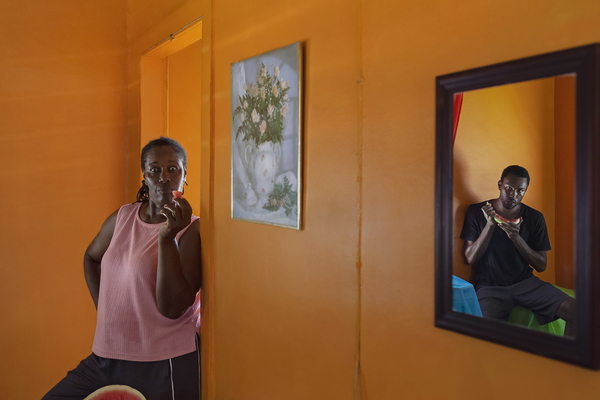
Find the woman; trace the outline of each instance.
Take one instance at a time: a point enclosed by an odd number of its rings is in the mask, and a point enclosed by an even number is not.
[[[85,359],[42,399],[83,399],[98,388],[111,384],[128,385],[138,390],[148,399],[199,399],[199,354],[194,325],[191,320],[193,314],[192,305],[201,284],[201,260],[199,218],[192,215],[191,205],[182,197],[176,198],[174,191],[183,192],[187,170],[187,156],[182,146],[173,139],[162,137],[148,143],[142,150],[141,163],[144,179],[136,203],[125,205],[108,217],[86,251],[84,258],[84,269],[86,281],[97,310],[97,325],[91,355]]]

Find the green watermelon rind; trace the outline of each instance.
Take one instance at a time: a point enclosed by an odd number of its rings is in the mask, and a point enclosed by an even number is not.
[[[85,398],[84,400],[147,400],[138,390],[126,385],[109,385],[101,388],[95,391]],[[126,395],[128,397],[123,397]]]

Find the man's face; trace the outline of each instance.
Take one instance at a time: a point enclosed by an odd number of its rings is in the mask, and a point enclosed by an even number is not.
[[[522,178],[513,174],[509,174],[497,183],[500,191],[500,200],[504,208],[510,210],[520,204],[527,190],[527,178]]]

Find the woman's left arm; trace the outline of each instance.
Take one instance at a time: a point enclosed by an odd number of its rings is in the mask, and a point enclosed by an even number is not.
[[[196,295],[201,285],[201,245],[199,225],[199,220],[194,221],[181,237],[178,244],[175,236],[190,223],[192,212],[191,205],[183,198],[174,199],[174,204],[165,205],[165,210],[160,212],[166,217],[167,221],[160,230],[158,238],[158,262],[156,292],[157,307],[161,314],[168,318],[174,319],[179,318],[193,304]]]

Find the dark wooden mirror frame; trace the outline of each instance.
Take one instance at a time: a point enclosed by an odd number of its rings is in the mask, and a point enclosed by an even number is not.
[[[526,351],[593,369],[599,369],[599,345],[600,275],[598,270],[600,258],[600,108],[600,43],[579,47],[436,77],[436,144],[435,235],[435,326]],[[566,338],[523,328],[501,321],[481,318],[452,311],[453,233],[453,94],[484,88],[574,73],[576,78],[576,190],[573,240],[574,244],[575,280],[577,303],[576,338]]]

